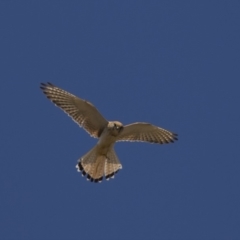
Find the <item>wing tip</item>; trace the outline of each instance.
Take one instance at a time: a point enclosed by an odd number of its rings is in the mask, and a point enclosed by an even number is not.
[[[46,83],[40,83],[40,88],[43,90],[47,88],[48,87],[52,87],[56,86],[49,82]]]
[[[178,134],[174,133],[173,134],[173,138],[176,142],[178,139]]]

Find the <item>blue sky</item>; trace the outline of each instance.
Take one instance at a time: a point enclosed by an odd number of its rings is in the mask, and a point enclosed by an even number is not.
[[[240,239],[240,191],[239,125],[240,119],[239,105],[240,71],[240,5],[239,1],[71,1],[0,1],[0,71],[1,89],[0,102],[1,106],[0,197],[0,238],[32,240],[53,239],[129,239],[133,240],[152,239]],[[92,138],[43,95],[39,88],[40,83],[48,81],[93,103],[108,120],[118,120],[125,124],[137,121],[149,122],[179,134],[179,141],[173,144],[163,145],[140,143],[117,143],[115,149],[123,167],[114,180],[104,181],[100,184],[94,184],[87,181],[75,169],[76,161],[96,144],[96,139]]]

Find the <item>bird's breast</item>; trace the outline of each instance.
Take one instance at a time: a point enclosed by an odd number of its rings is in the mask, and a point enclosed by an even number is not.
[[[101,135],[97,144],[99,153],[106,155],[110,148],[112,148],[114,144],[116,141],[116,137],[111,135],[107,132],[103,132],[103,134]]]

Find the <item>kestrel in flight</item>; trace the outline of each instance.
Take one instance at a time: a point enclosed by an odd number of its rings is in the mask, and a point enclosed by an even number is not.
[[[46,84],[42,83],[40,88],[42,89],[44,94],[57,106],[61,108],[65,112],[78,124],[86,130],[91,136],[99,139],[95,147],[94,147],[82,157],[78,161],[76,166],[77,170],[81,172],[83,176],[85,176],[92,182],[101,182],[104,176],[108,180],[115,177],[114,176],[122,167],[122,166],[115,152],[114,147],[115,142],[120,141],[138,141],[163,144],[173,142],[177,139],[177,134],[171,132],[148,123],[138,122],[123,126],[125,125],[118,121],[107,121],[91,103],[85,100],[79,98],[65,91],[50,83]]]

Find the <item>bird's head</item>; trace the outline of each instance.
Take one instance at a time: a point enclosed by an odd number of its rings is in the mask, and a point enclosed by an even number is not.
[[[108,128],[111,132],[113,135],[117,136],[123,129],[123,124],[121,122],[115,121],[110,122],[108,124]]]

